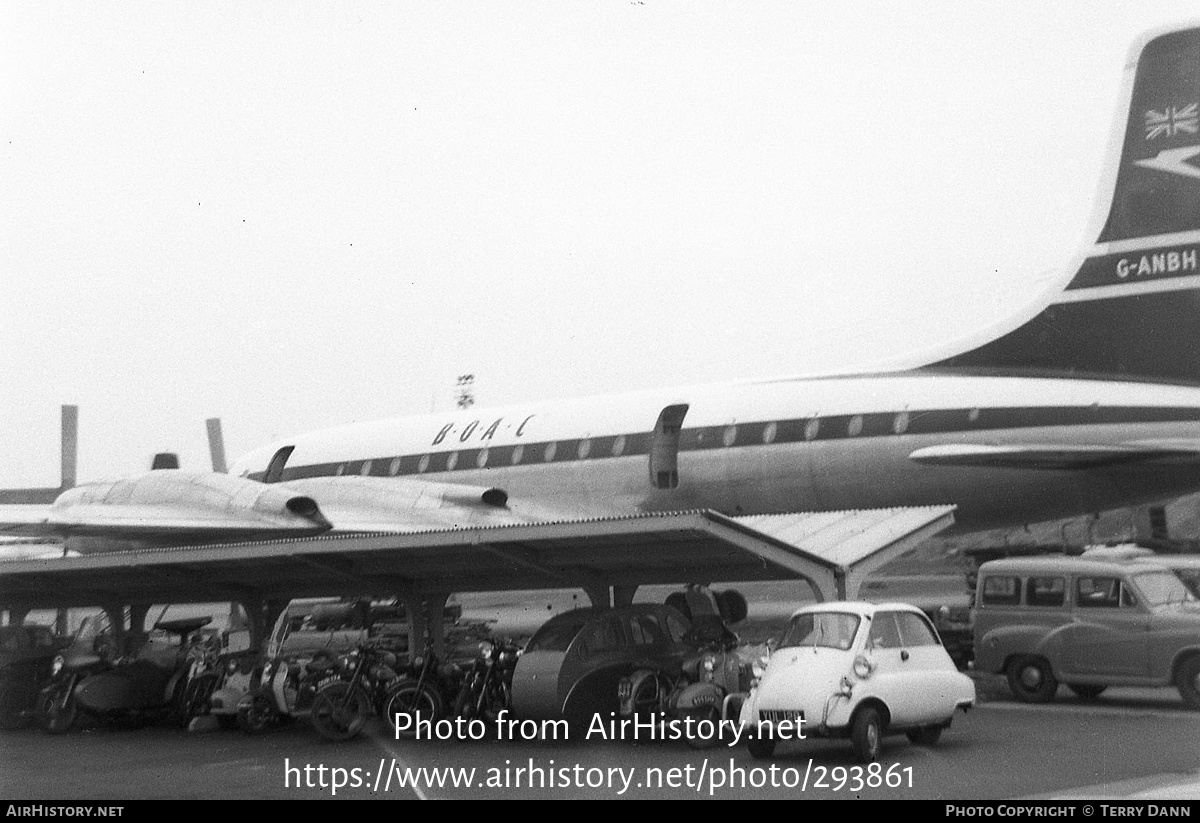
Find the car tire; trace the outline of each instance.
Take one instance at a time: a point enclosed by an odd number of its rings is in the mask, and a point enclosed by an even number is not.
[[[867,706],[859,710],[854,719],[851,731],[851,740],[855,753],[862,762],[867,763],[875,762],[878,758],[882,747],[883,727],[883,722],[877,709]]]
[[[1067,684],[1069,689],[1081,700],[1086,701],[1091,701],[1096,699],[1106,690],[1107,686],[1103,685],[1081,684]]]
[[[907,734],[908,739],[914,744],[924,746],[933,746],[938,742],[943,731],[943,728],[939,726],[926,726],[916,729],[910,730]]]
[[[777,742],[771,734],[767,733],[760,734],[755,732],[748,732],[746,741],[747,749],[751,756],[757,759],[766,759],[773,756]]]
[[[1058,687],[1058,683],[1048,662],[1044,658],[1033,656],[1019,656],[1010,663],[1006,672],[1009,688],[1018,700],[1028,703],[1046,703],[1053,699]]]
[[[426,687],[413,681],[402,684],[390,691],[385,702],[383,716],[389,727],[389,734],[399,739],[414,739],[417,735],[417,723],[422,719],[432,723],[441,716],[441,703],[436,694]],[[401,725],[396,719],[398,715],[413,716],[413,720],[408,723],[401,730]]]
[[[1176,672],[1175,683],[1181,697],[1187,706],[1194,709],[1200,709],[1200,656],[1192,656],[1183,661]]]

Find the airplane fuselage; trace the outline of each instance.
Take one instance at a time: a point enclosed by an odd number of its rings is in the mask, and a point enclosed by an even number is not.
[[[907,372],[894,374],[742,382],[484,410],[475,409],[349,425],[304,435],[249,454],[232,467],[234,473],[271,482],[344,475],[395,477],[503,488],[513,500],[530,501],[569,517],[704,507],[733,515],[955,503],[958,529],[970,530],[1009,526],[1165,499],[1200,488],[1196,462],[1135,462],[1069,470],[1042,467],[929,465],[910,459],[915,450],[948,445],[1097,446],[1200,438],[1200,388],[1149,383]]]

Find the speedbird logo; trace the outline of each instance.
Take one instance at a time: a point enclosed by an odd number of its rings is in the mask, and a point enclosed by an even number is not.
[[[1192,158],[1200,154],[1200,145],[1194,145],[1160,151],[1155,157],[1135,161],[1136,165],[1164,172],[1196,178],[1200,178],[1200,167],[1187,162]]]

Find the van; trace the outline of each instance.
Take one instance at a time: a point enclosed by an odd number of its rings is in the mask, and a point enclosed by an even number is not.
[[[1052,701],[1061,682],[1082,699],[1095,699],[1109,686],[1175,686],[1188,707],[1200,709],[1200,601],[1175,573],[1153,557],[1089,557],[1045,556],[994,560],[979,566],[974,615],[976,671],[1005,674],[1013,695],[1024,702],[1036,703]]]

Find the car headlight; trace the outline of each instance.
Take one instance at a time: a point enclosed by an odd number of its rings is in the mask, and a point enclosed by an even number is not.
[[[421,656],[417,656],[412,662],[412,668],[419,669],[423,666],[424,662],[424,658]]]
[[[860,655],[855,658],[853,665],[853,672],[859,678],[864,680],[870,677],[874,670],[875,666],[867,657]]]
[[[751,673],[755,679],[761,679],[763,676],[768,666],[769,658],[764,656],[754,661],[751,665]]]
[[[487,641],[484,641],[479,644],[479,652],[482,657],[486,658],[490,658],[494,647],[493,644]]]
[[[51,676],[57,676],[65,664],[65,657],[61,654],[55,656],[52,662],[51,671]]]

